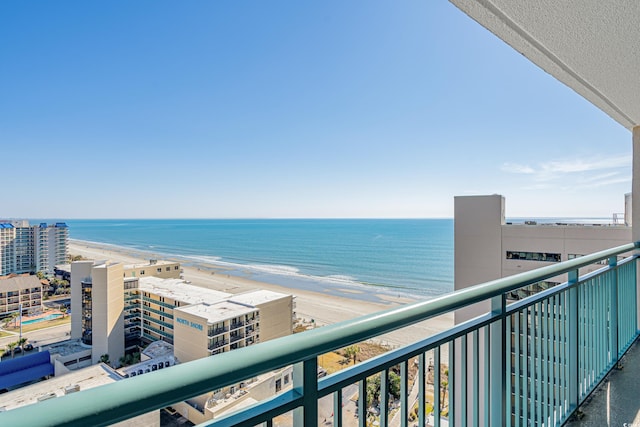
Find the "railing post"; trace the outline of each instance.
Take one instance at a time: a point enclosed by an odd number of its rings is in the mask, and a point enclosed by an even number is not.
[[[389,393],[389,373],[388,369],[384,369],[380,374],[381,375],[380,380],[380,408],[379,423],[380,427],[388,427],[388,417],[389,401],[388,397]]]
[[[334,424],[333,422],[334,427],[342,427],[342,414],[343,398],[342,393],[343,393],[342,389],[341,389],[334,393],[333,410],[333,416]]]
[[[502,317],[501,319],[493,322],[490,327],[490,377],[492,382],[490,396],[490,418],[492,426],[502,426],[506,425],[506,403],[509,397],[505,395],[507,390],[506,385],[507,376],[512,374],[505,372],[506,368],[506,323]],[[504,315],[506,307],[506,300],[504,295],[500,295],[492,298],[491,303],[491,310],[493,315]]]
[[[568,369],[568,405],[569,413],[573,412],[578,406],[578,387],[580,379],[578,370],[578,356],[579,352],[578,345],[579,321],[578,302],[578,284],[579,270],[568,271],[568,282],[571,286],[568,291],[568,315],[569,329],[568,344],[569,348]]]
[[[318,418],[318,404],[317,371],[317,358],[314,357],[297,363],[293,367],[293,389],[303,397],[303,405],[293,410],[293,425],[296,427],[317,426]]]
[[[426,423],[425,408],[425,358],[426,360],[425,353],[421,353],[419,356],[419,361],[418,382],[419,386],[418,397],[418,424],[423,427]],[[439,395],[439,391],[435,387],[435,381],[434,384],[434,414],[437,412],[435,407],[436,403],[436,395]],[[435,378],[436,372],[434,368],[434,380]]]
[[[610,349],[613,361],[617,364],[618,360],[618,350],[619,346],[618,339],[618,283],[619,277],[617,267],[617,256],[613,256],[609,258],[609,265],[612,269],[611,273],[612,277],[611,296],[610,311],[609,315],[610,319],[609,327],[610,339]]]

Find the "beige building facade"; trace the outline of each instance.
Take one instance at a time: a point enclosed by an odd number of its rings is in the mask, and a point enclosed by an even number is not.
[[[124,355],[124,319],[123,315],[124,305],[124,269],[122,264],[107,262],[81,261],[72,263],[71,274],[71,307],[72,311],[71,334],[72,339],[81,339],[84,344],[92,347],[92,363],[98,363],[103,355],[108,355],[111,361],[116,361]]]
[[[235,295],[192,285],[179,278],[181,269],[178,263],[154,263],[144,266],[131,267],[116,263],[87,261],[79,261],[71,264],[71,280],[72,310],[72,324],[71,339],[80,339],[86,345],[92,347],[92,361],[96,364],[105,353],[114,365],[123,356],[126,348],[137,346],[141,341],[147,343],[163,341],[174,345],[175,356],[181,363],[228,351],[291,334],[293,330],[293,296],[265,290],[259,290]],[[174,276],[169,278],[147,276],[150,267],[155,268],[160,265],[163,275]]]
[[[456,290],[579,257],[591,253],[632,242],[631,227],[623,223],[576,223],[525,221],[521,223],[508,223],[505,218],[505,198],[500,195],[483,195],[481,196],[463,196],[455,197],[454,247],[454,285]],[[489,310],[488,304],[473,306],[455,313],[456,324],[465,321]],[[566,274],[537,285],[531,291],[541,290],[567,280]],[[602,267],[602,265],[592,265],[581,269],[580,273],[584,274]],[[524,297],[529,293],[526,289],[514,294],[514,298]],[[630,205],[627,198],[625,204]]]
[[[4,276],[0,277],[0,318],[19,311],[21,306],[24,314],[32,312],[39,312],[43,310],[42,301],[43,292],[41,283],[37,276],[27,274],[16,276]]]

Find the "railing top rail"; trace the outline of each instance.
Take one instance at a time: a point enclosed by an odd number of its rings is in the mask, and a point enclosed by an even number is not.
[[[495,297],[527,285],[583,267],[605,258],[613,257],[640,247],[639,243],[630,243],[558,264],[473,286],[431,300],[417,302],[301,333],[269,341],[252,346],[174,366],[170,368],[38,403],[36,407],[26,406],[0,413],[0,425],[63,426],[108,425],[206,393],[214,389],[237,383],[241,379],[249,378],[341,348],[469,305]]]

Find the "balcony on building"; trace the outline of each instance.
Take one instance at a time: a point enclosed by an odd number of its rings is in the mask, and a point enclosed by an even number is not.
[[[381,375],[380,407],[376,425],[418,425],[545,426],[589,424],[588,416],[580,421],[580,414],[589,413],[595,425],[633,425],[640,420],[638,356],[637,341],[639,329],[638,255],[640,246],[640,66],[640,11],[635,1],[604,2],[596,0],[560,2],[555,1],[499,0],[478,1],[450,0],[457,7],[553,77],[578,93],[630,131],[633,156],[631,240],[625,244],[546,265],[537,269],[486,282],[482,280],[444,296],[391,309],[360,318],[245,347],[241,334],[229,336],[235,350],[225,352],[215,346],[211,356],[165,369],[0,414],[1,425],[109,425],[251,379],[259,375],[293,366],[293,388],[204,424],[215,426],[250,425],[275,425],[274,418],[290,413],[295,426],[311,426],[328,422],[336,426],[345,425],[343,391],[354,384],[357,392],[357,423],[364,426],[367,419],[366,390],[368,377]],[[417,337],[414,343],[318,379],[318,358],[324,354],[471,306],[478,308],[477,314],[436,335]],[[400,397],[398,407],[390,408],[388,377],[392,369],[400,371]],[[327,422],[317,408],[322,398],[329,400],[334,412]],[[408,371],[413,363],[418,367],[415,393],[411,394]],[[542,284],[556,276],[567,276],[566,281],[550,286]],[[245,318],[233,319],[230,330],[244,327]],[[580,270],[594,264],[599,268],[581,276]]]

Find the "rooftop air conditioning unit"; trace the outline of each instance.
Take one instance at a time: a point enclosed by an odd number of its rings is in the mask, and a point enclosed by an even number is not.
[[[47,400],[57,397],[58,396],[54,393],[52,392],[39,396],[37,399],[37,401],[41,402]]]
[[[65,387],[64,391],[65,395],[80,391],[80,387],[79,384],[75,384]]]

